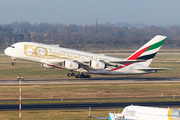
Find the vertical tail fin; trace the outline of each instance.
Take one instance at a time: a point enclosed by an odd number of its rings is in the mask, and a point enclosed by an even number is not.
[[[154,58],[158,51],[159,50],[166,39],[168,37],[160,35],[157,35],[153,38],[147,43],[135,52],[130,56],[126,59],[129,60],[134,60],[138,59],[147,60],[146,62],[139,63],[146,66],[150,66],[149,65],[151,62],[153,58]]]
[[[109,113],[109,120],[115,120],[114,115],[113,113]]]

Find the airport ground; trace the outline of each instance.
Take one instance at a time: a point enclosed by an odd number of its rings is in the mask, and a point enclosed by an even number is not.
[[[22,120],[94,120],[93,118],[89,118],[88,115],[89,114],[88,107],[87,109],[71,110],[42,110],[26,111],[22,111]],[[116,112],[122,111],[122,108],[118,109],[95,109],[91,111],[91,113],[93,116],[104,117],[108,117],[108,113],[111,112]],[[18,120],[19,111],[0,111],[0,119],[5,120]]]
[[[98,102],[107,102],[140,101],[179,101],[180,93],[180,82],[179,84],[180,76],[180,54],[158,54],[152,62],[151,67],[162,68],[169,68],[173,70],[167,71],[161,71],[157,73],[153,74],[144,75],[136,76],[110,76],[92,75],[92,77],[89,81],[102,81],[103,77],[107,81],[111,82],[112,80],[117,81],[128,81],[127,78],[128,77],[133,80],[138,81],[142,81],[145,83],[100,83],[92,84],[94,83],[84,84],[52,84],[48,85],[44,84],[40,84],[22,85],[22,100],[22,104],[47,103],[75,103]],[[1,80],[3,81],[11,79],[11,81],[16,81],[17,75],[21,74],[25,77],[25,81],[27,80],[31,81],[41,79],[46,79],[42,82],[47,82],[47,79],[52,80],[64,80],[69,79],[75,82],[83,81],[82,79],[67,78],[66,73],[67,75],[68,71],[60,70],[61,69],[44,70],[38,63],[34,63],[25,61],[17,60],[17,66],[14,67],[10,65],[12,61],[9,57],[2,55],[0,58],[0,71]],[[22,111],[22,119],[40,119],[62,119],[69,120],[73,119],[76,120],[80,119],[85,120],[92,119],[87,117],[88,115],[88,107],[87,110],[44,110]],[[17,100],[15,101],[0,101],[0,104],[18,104],[19,92],[19,85],[6,84],[8,85],[0,85],[0,100]],[[91,112],[93,116],[107,116],[109,112],[117,112],[123,108],[118,109],[95,109]],[[0,119],[18,119],[18,111],[0,111]],[[146,83],[146,81],[152,81],[152,79],[162,81],[170,81],[168,82]],[[121,55],[115,54],[116,57],[125,58],[129,56],[129,54],[125,54]],[[91,98],[107,98],[105,99],[86,100]],[[85,100],[65,100],[68,99],[80,99],[85,97]],[[60,99],[54,101],[50,100],[52,95],[52,99]],[[111,99],[113,98],[128,98],[126,99]],[[37,101],[23,101],[24,100],[37,100]],[[177,80],[170,82],[172,78]],[[38,101],[39,99],[45,99],[47,100]],[[64,101],[60,101],[63,97]],[[141,99],[146,97],[148,99]],[[132,98],[138,98],[136,99],[130,99]],[[88,81],[86,79],[84,81]]]

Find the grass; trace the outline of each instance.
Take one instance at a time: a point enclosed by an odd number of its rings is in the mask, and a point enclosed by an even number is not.
[[[85,98],[115,98],[140,97],[161,97],[163,92],[164,97],[169,97],[176,96],[176,97],[180,96],[180,83],[155,83],[153,84],[92,84],[72,85],[22,85],[22,99],[50,99],[52,95],[53,99],[59,99],[63,98],[64,99]],[[18,99],[19,97],[19,86],[14,86],[16,85],[10,86],[11,85],[7,86],[0,86],[0,100],[5,100],[10,99],[8,100],[14,99]]]
[[[88,107],[87,110],[45,110],[27,111],[23,111],[22,109],[22,120],[94,120],[93,118],[89,118],[88,116],[89,112]],[[92,116],[101,117],[108,117],[108,113],[111,112],[118,112],[123,110],[121,109],[94,109],[92,108],[91,114]],[[17,120],[19,116],[19,111],[0,111],[0,119],[7,120]]]
[[[180,98],[165,98],[161,97],[163,98],[155,98],[139,99],[141,98],[133,99],[134,98],[130,99],[105,99],[89,100],[63,100],[65,101],[57,100],[51,100],[47,101],[49,100],[43,101],[23,101],[22,99],[22,105],[25,104],[47,104],[62,103],[62,104],[69,103],[100,103],[115,102],[133,102],[131,103],[138,102],[158,102],[158,101],[162,102],[165,101],[163,102],[168,101],[180,101]],[[16,101],[10,101],[0,102],[0,105],[15,104],[19,104],[18,100]]]

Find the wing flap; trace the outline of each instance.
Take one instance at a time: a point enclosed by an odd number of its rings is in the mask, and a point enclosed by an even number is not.
[[[142,62],[146,62],[146,60],[138,59],[136,60],[125,60],[113,61],[109,61],[109,63],[115,63],[119,64],[132,63]],[[106,62],[108,61],[103,61]]]
[[[170,70],[172,69],[164,68],[144,68],[142,69],[137,69],[135,70],[146,71],[155,71],[166,70]]]

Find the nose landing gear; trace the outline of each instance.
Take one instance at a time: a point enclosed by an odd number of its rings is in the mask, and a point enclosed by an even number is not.
[[[14,57],[12,64],[12,66],[15,66],[16,65],[15,60],[15,59]]]

